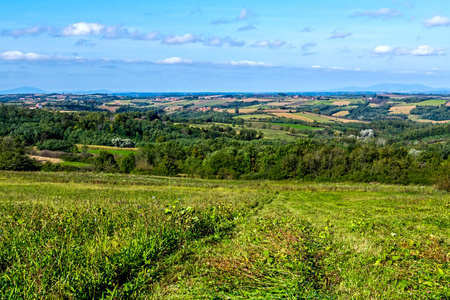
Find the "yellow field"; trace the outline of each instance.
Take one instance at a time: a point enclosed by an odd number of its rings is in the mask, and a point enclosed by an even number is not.
[[[252,113],[257,111],[257,109],[239,109],[239,112],[242,113]],[[234,113],[235,111],[235,109],[228,109],[227,111],[230,113]]]
[[[62,159],[56,158],[52,158],[40,156],[29,155],[29,157],[38,161],[42,163],[49,162],[54,163],[58,163],[62,162]]]
[[[396,107],[392,107],[389,109],[390,113],[399,114],[399,113],[409,115],[411,110],[417,106],[398,106]]]
[[[123,148],[107,146],[95,145],[87,145],[88,149],[91,150],[105,150],[109,151],[114,150],[123,150],[134,151],[138,151],[138,148]],[[77,144],[78,149],[81,149],[83,145],[81,144]]]
[[[303,114],[310,115],[315,117],[319,117],[327,119],[328,119],[331,121],[335,121],[345,123],[355,123],[353,122],[360,123],[368,123],[370,122],[356,120],[348,119],[339,118],[335,117],[321,115],[319,116],[319,115],[307,112],[306,112]]]
[[[351,104],[351,101],[337,101],[332,103],[333,105],[344,106]]]
[[[349,111],[341,111],[339,112],[338,112],[332,115],[334,117],[343,117],[349,114]]]
[[[114,112],[120,108],[122,106],[102,106],[99,108],[104,109],[110,111],[110,112]]]
[[[313,122],[315,121],[306,117],[295,115],[291,113],[281,113],[277,112],[279,113],[271,113],[271,114],[279,117],[283,117],[293,119],[300,120],[308,122]]]

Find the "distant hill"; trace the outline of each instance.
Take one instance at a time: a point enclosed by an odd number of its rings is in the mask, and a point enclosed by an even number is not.
[[[77,94],[113,94],[113,92],[109,90],[99,89],[101,90],[94,90],[76,91],[64,91],[60,93]]]
[[[37,88],[33,87],[29,87],[28,86],[24,87],[21,87],[13,89],[8,90],[0,91],[0,94],[35,94],[48,93],[47,91]]]
[[[401,93],[410,94],[419,93],[442,94],[446,94],[450,93],[450,89],[446,88],[432,88],[424,85],[416,84],[400,84],[382,83],[384,84],[379,84],[366,87],[347,87],[336,89],[329,90],[328,92],[346,92],[359,93],[370,92],[375,93],[379,92],[394,93]]]

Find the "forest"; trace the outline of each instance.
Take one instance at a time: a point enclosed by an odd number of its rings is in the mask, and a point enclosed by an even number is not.
[[[118,113],[104,112],[77,112],[65,113],[41,110],[31,110],[5,105],[0,105],[0,132],[1,138],[0,170],[25,170],[115,172],[169,176],[185,176],[214,179],[291,179],[311,181],[343,181],[415,184],[428,184],[444,181],[450,153],[450,142],[435,142],[443,139],[450,134],[450,125],[417,123],[406,120],[381,120],[370,123],[357,123],[318,125],[317,130],[301,129],[294,141],[264,138],[264,134],[253,127],[251,122],[245,121],[228,112],[191,113],[181,112],[169,115],[162,111],[147,110]],[[87,149],[89,145],[99,145],[123,148],[138,147],[133,151],[115,155],[105,150],[92,154]],[[69,163],[57,164],[49,162],[40,163],[29,157],[30,152],[52,154]],[[269,124],[281,122],[287,127],[306,123],[282,118],[272,119]]]

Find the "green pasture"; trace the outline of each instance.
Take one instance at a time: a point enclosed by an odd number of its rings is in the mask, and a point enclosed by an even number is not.
[[[84,167],[91,166],[91,164],[84,163],[80,162],[62,162],[58,164],[68,166],[80,167]]]
[[[100,151],[107,151],[111,153],[116,156],[117,155],[119,155],[124,156],[132,153],[136,153],[136,151],[135,150],[111,149],[90,149],[89,148],[88,153],[95,154],[99,155]]]
[[[450,295],[450,196],[431,187],[370,184],[323,184],[293,181],[227,181],[84,173],[23,173],[1,172],[0,180],[0,299],[351,299],[448,299]]]
[[[282,126],[286,126],[297,129],[317,130],[322,129],[322,128],[313,127],[299,124],[295,124],[281,123],[269,123],[273,126],[277,127]]]
[[[258,119],[262,118],[265,119],[269,119],[274,118],[274,116],[266,114],[249,114],[241,115],[241,114],[232,118],[238,119],[239,118],[246,120],[254,119]]]
[[[314,114],[296,113],[292,113],[295,115],[301,116],[318,122],[319,123],[329,123],[334,122],[333,120]]]
[[[417,103],[412,104],[412,105],[423,106],[438,106],[442,105],[446,103],[446,100],[438,100],[434,99],[436,100],[430,100],[424,101]]]

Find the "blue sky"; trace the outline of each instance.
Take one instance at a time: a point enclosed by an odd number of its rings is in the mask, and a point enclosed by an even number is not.
[[[32,86],[51,91],[98,90],[156,92],[275,92],[316,91],[349,86],[368,86],[381,83],[411,83],[450,88],[450,66],[447,57],[450,53],[450,5],[444,0],[419,1],[413,0],[382,0],[378,1],[334,0],[225,1],[220,3],[202,0],[190,1],[168,0],[164,1],[138,0],[125,1],[1,0],[0,9],[0,90],[26,86]]]

